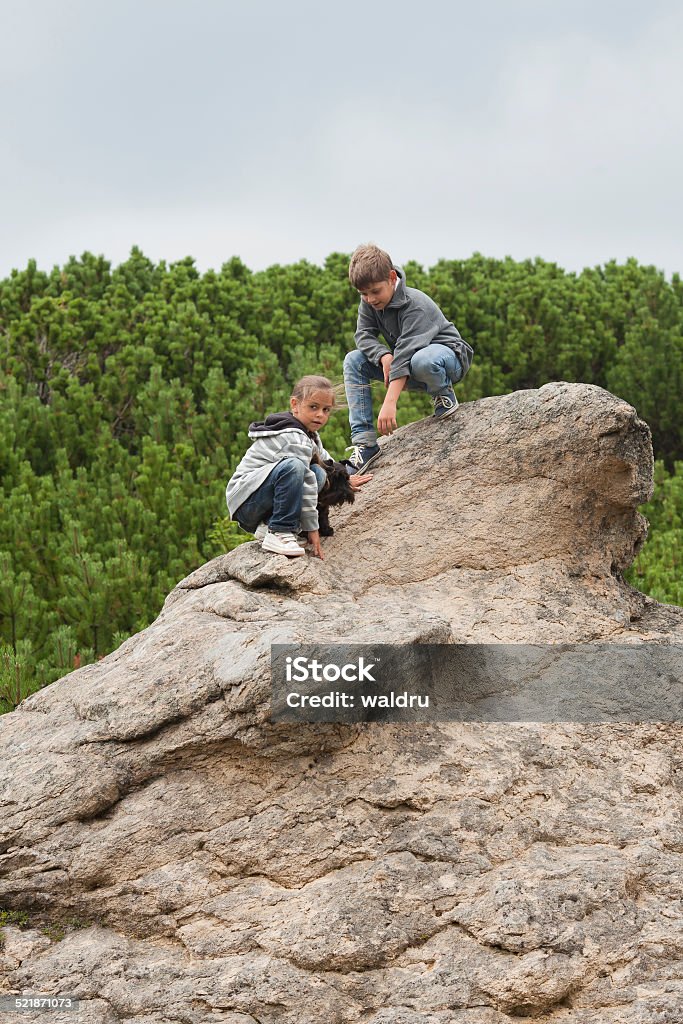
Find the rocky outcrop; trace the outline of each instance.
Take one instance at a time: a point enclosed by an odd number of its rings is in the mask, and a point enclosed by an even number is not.
[[[224,1021],[228,1024],[497,1024],[534,1019],[580,1024],[683,1021],[681,761],[679,724],[434,724],[278,725],[270,723],[269,645],[315,641],[430,643],[683,642],[683,610],[661,606],[632,590],[621,578],[646,534],[638,507],[652,492],[652,457],[648,430],[628,405],[594,386],[553,384],[540,389],[471,403],[443,422],[421,421],[388,438],[371,484],[333,520],[337,533],[324,544],[325,561],[268,556],[252,543],[201,567],[174,589],[155,623],[100,663],[67,675],[0,719],[0,907],[27,912],[31,927],[5,926],[0,991],[68,992],[81,998],[80,1020],[93,1024]]]

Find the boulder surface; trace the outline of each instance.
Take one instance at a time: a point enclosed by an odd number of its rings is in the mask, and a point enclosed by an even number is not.
[[[0,933],[0,992],[67,993],[79,999],[81,1024],[494,1024],[538,1020],[569,1024],[640,1024],[683,1021],[683,856],[681,727],[676,723],[566,723],[274,724],[270,721],[270,644],[315,641],[413,643],[683,643],[683,609],[660,605],[629,587],[622,576],[647,534],[638,508],[653,491],[650,432],[629,405],[595,386],[558,383],[461,406],[448,420],[413,423],[386,440],[373,478],[353,504],[333,514],[334,536],[324,542],[324,561],[268,555],[252,542],[199,568],[174,588],[156,621],[101,662],[71,673],[0,718],[0,909],[26,913],[29,926],[7,925]]]

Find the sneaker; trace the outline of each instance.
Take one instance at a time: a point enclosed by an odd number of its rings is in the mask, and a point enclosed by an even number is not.
[[[380,446],[376,443],[371,445],[351,445],[344,450],[352,452],[351,456],[344,461],[353,468],[353,474],[364,473],[374,461],[378,458],[381,453]]]
[[[443,394],[438,394],[433,398],[434,410],[434,418],[439,419],[443,419],[453,414],[458,408],[458,401],[452,388],[449,388],[449,390]]]
[[[262,522],[257,527],[254,533],[254,536],[256,540],[262,541],[265,537],[268,530],[267,524]]]
[[[305,549],[297,543],[295,536],[291,533],[278,533],[267,530],[262,543],[262,550],[291,557],[300,556],[305,555]]]

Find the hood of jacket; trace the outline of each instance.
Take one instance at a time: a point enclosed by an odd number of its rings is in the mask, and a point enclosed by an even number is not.
[[[406,290],[405,274],[400,267],[394,265],[393,269],[396,271],[398,280],[393,296],[385,308],[397,308],[403,306],[408,303],[409,299]]]
[[[256,437],[276,434],[286,430],[296,429],[301,431],[313,440],[318,440],[318,435],[314,432],[310,431],[290,412],[281,412],[268,415],[264,421],[255,421],[250,424],[248,431],[249,437]]]

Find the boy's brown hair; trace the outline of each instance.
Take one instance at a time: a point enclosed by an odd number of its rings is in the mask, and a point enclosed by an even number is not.
[[[374,284],[389,280],[390,274],[393,268],[393,263],[390,256],[374,244],[359,245],[352,255],[349,267],[349,279],[354,288],[361,290]]]

